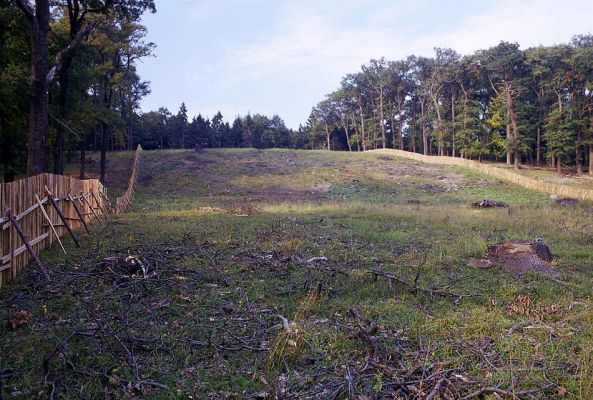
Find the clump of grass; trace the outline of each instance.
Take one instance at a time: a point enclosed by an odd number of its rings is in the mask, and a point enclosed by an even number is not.
[[[302,320],[315,305],[319,300],[321,296],[321,282],[309,290],[307,294],[300,303],[294,316],[290,322],[286,317],[278,315],[282,322],[282,329],[272,344],[267,361],[268,370],[270,373],[273,369],[278,368],[286,356],[295,355],[300,349],[308,334],[303,325]]]

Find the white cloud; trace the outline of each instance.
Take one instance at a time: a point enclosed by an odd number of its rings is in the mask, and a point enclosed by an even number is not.
[[[478,15],[468,17],[460,24],[458,28],[449,32],[437,34],[429,34],[419,38],[415,42],[420,48],[429,45],[454,48],[463,54],[470,53],[478,49],[496,45],[502,40],[519,43],[524,48],[540,45],[549,45],[568,41],[574,34],[585,34],[593,31],[593,25],[589,16],[593,13],[593,2],[580,0],[574,1],[512,1],[508,0],[499,2],[498,6]]]

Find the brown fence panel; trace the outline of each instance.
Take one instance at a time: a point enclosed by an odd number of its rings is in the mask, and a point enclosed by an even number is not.
[[[87,195],[94,191],[101,204],[94,204],[94,210],[100,214],[102,208],[107,210],[108,206],[104,200],[108,196],[105,188],[97,179],[83,180],[65,176],[46,173],[9,183],[0,184],[0,286],[13,279],[17,273],[27,266],[30,260],[30,256],[21,239],[5,215],[5,211],[10,208],[18,223],[26,234],[35,253],[50,247],[56,238],[47,220],[39,207],[36,196],[42,201],[42,205],[60,237],[68,231],[47,199],[46,188],[50,191],[71,227],[75,229],[82,227],[82,222],[68,197],[69,193],[77,202],[81,192]],[[85,212],[90,219],[92,214],[88,207]]]
[[[544,182],[518,174],[514,172],[499,168],[495,166],[481,163],[476,161],[453,157],[439,156],[429,156],[421,154],[399,150],[391,149],[372,150],[372,151],[390,153],[398,156],[426,163],[460,166],[472,168],[492,177],[511,182],[524,187],[535,190],[564,197],[570,197],[583,200],[593,200],[593,190],[575,187],[548,182]]]

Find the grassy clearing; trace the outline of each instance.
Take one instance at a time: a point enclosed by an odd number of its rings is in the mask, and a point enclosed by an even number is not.
[[[20,309],[32,312],[31,321],[13,330],[7,323],[0,325],[2,359],[0,365],[11,377],[2,381],[2,394],[8,397],[46,398],[53,390],[56,398],[141,397],[162,399],[193,398],[264,398],[282,394],[287,398],[324,398],[395,393],[395,382],[407,382],[401,398],[425,398],[439,381],[443,392],[456,399],[490,384],[515,394],[529,389],[536,398],[592,398],[593,300],[593,206],[585,203],[563,208],[551,205],[547,196],[457,168],[426,165],[377,155],[276,150],[214,150],[198,153],[191,151],[144,152],[135,210],[84,238],[84,249],[68,248],[68,259],[54,250],[42,254],[57,279],[50,285],[41,284],[33,267],[0,292],[0,311],[3,322]],[[479,269],[465,265],[468,258],[482,256],[488,244],[508,239],[529,239],[542,237],[556,255],[557,278],[533,274],[520,276],[499,268]],[[101,259],[117,255],[143,258],[155,275],[147,280],[102,274]],[[459,299],[415,292],[405,285],[372,279],[372,268],[417,281],[417,286],[473,296]],[[131,155],[122,152],[112,159],[114,192],[125,186],[125,166]],[[487,196],[510,203],[511,209],[474,210],[468,204]],[[78,333],[63,346],[57,346],[74,332]],[[538,393],[551,381],[558,385]],[[44,368],[43,359],[53,354]]]

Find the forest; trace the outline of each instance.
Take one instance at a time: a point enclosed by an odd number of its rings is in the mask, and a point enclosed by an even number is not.
[[[581,174],[587,169],[593,175],[593,35],[578,35],[567,44],[533,47],[522,51],[517,43],[501,42],[496,46],[463,56],[449,48],[434,48],[434,57],[412,56],[399,60],[374,59],[362,66],[361,71],[346,75],[337,90],[329,94],[313,108],[307,123],[311,147],[346,150],[363,150],[379,148],[393,148],[432,155],[503,161],[518,168],[523,162],[538,165],[546,163],[562,172],[562,167],[569,167]]]
[[[259,114],[236,117],[232,124],[224,121],[220,111],[210,119],[199,115],[189,120],[185,103],[175,115],[163,107],[155,111],[141,112],[140,101],[150,93],[150,82],[144,81],[137,71],[137,63],[154,56],[155,44],[146,41],[147,30],[141,23],[142,13],[157,12],[153,0],[101,0],[36,1],[34,6],[23,0],[0,0],[0,180],[7,182],[25,174],[32,175],[43,172],[64,173],[64,162],[80,161],[80,178],[85,176],[86,151],[101,151],[101,180],[105,177],[107,165],[107,151],[133,149],[138,143],[147,149],[222,147],[306,147],[299,133],[287,128],[279,116],[267,117]]]

